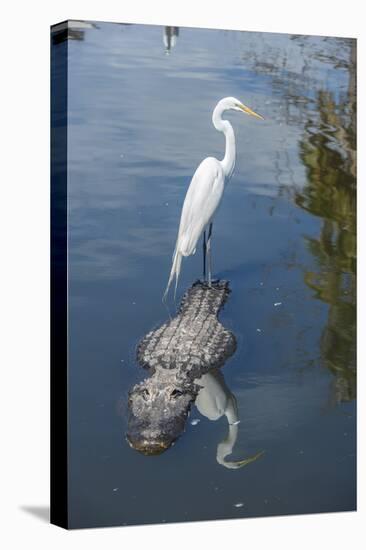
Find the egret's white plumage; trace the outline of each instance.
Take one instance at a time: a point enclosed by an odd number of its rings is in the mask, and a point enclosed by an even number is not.
[[[197,242],[201,235],[204,229],[209,223],[219,204],[224,190],[224,183],[225,179],[223,169],[219,161],[215,158],[209,157],[204,160],[199,166],[196,171],[189,186],[183,206],[177,242],[177,248],[183,256],[188,256],[194,254]]]
[[[221,201],[227,181],[231,176],[234,170],[236,153],[234,131],[229,121],[222,119],[223,113],[228,110],[240,111],[258,118],[263,118],[234,97],[226,97],[219,101],[213,112],[212,121],[215,128],[224,133],[226,141],[225,157],[220,161],[212,157],[205,158],[198,167],[193,176],[184,201],[176,244],[173,256],[173,262],[166,290],[164,294],[164,299],[175,276],[175,289],[176,291],[183,256],[189,256],[195,253],[198,241],[205,229],[209,227],[209,234],[207,244],[204,237],[204,263],[206,253],[210,259],[212,219]],[[211,268],[209,262],[209,284],[211,284]]]

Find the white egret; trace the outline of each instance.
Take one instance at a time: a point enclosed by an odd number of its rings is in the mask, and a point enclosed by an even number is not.
[[[163,299],[167,296],[171,284],[175,276],[175,292],[176,292],[183,256],[189,256],[195,253],[198,240],[203,232],[203,275],[206,280],[206,261],[208,265],[208,283],[211,287],[211,253],[212,219],[222,199],[225,187],[233,172],[235,164],[236,154],[235,137],[232,125],[228,120],[222,120],[223,112],[230,110],[238,111],[262,119],[264,118],[233,97],[227,97],[220,100],[213,111],[212,120],[214,127],[225,135],[226,145],[224,158],[220,161],[212,156],[203,160],[194,174],[186,194],[182,210],[177,240],[173,256],[171,271]],[[206,241],[206,230],[208,231],[207,242]]]

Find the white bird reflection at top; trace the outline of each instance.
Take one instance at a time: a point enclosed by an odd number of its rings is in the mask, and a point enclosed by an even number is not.
[[[171,49],[175,47],[177,40],[178,35],[179,37],[179,27],[165,26],[164,28],[163,41],[165,48],[165,52],[168,56],[169,55],[171,51]]]

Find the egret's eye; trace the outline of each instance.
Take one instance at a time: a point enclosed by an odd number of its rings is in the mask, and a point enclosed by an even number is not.
[[[181,390],[175,389],[171,392],[171,397],[175,398],[179,397],[183,395],[183,392]]]

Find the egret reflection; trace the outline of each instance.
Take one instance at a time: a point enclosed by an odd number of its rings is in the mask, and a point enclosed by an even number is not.
[[[235,397],[226,384],[223,373],[220,370],[216,369],[205,374],[200,378],[196,380],[196,384],[201,387],[194,403],[201,415],[205,416],[209,421],[216,421],[225,416],[228,424],[228,431],[226,436],[217,446],[216,459],[219,464],[229,469],[237,469],[247,465],[261,457],[264,453],[261,451],[249,457],[238,460],[227,460],[227,457],[232,454],[239,435],[240,423],[237,401]]]

